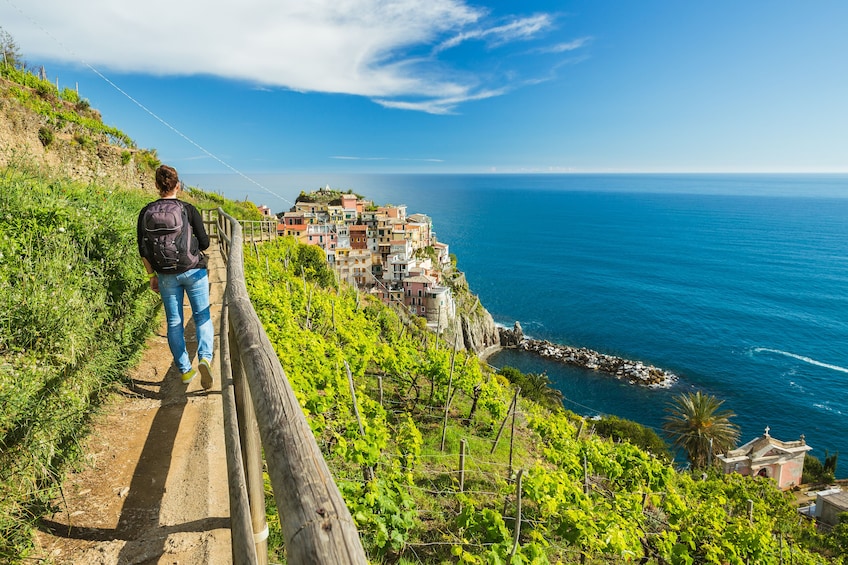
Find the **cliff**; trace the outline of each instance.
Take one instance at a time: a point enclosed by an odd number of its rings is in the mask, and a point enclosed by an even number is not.
[[[42,170],[46,170],[58,177],[66,177],[79,182],[114,184],[131,188],[155,189],[151,168],[145,164],[140,151],[133,148],[125,148],[112,144],[107,135],[87,129],[83,126],[37,113],[28,108],[19,100],[10,94],[11,89],[22,89],[26,87],[0,79],[0,168],[13,163],[34,166]],[[53,101],[58,105],[62,101]]]
[[[443,332],[443,336],[448,343],[456,339],[460,347],[475,352],[478,356],[485,358],[499,348],[501,343],[498,329],[491,315],[482,305],[478,296],[471,293],[464,276],[461,272],[455,271],[446,278],[447,285],[451,288],[456,306],[456,315],[454,327],[448,328]]]
[[[499,335],[498,330],[491,315],[480,303],[475,296],[477,306],[467,311],[461,311],[458,316],[462,333],[462,341],[467,349],[473,351],[482,357],[489,355],[495,349],[500,347]]]

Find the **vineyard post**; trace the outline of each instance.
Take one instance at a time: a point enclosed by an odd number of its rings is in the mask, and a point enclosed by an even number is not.
[[[381,407],[383,406],[384,393],[383,390],[383,379],[382,375],[378,375],[379,400]]]
[[[581,434],[584,426],[585,424],[585,420],[581,419],[580,423],[575,436],[575,440],[579,440]]]
[[[752,499],[748,499],[747,502],[747,510],[749,522],[752,523],[753,521],[753,506],[754,504]]]
[[[516,387],[516,390],[514,394],[513,399],[507,414],[501,424],[498,432],[493,444],[490,454],[493,454],[496,448],[506,423],[509,418],[511,413],[515,406],[517,402],[517,398],[520,392],[520,387]]]
[[[436,334],[436,350],[440,349],[439,348],[439,344],[438,337],[440,333],[441,325],[441,303],[439,306],[437,321],[437,326],[435,336]]]
[[[444,451],[446,436],[446,432],[449,409],[450,402],[452,397],[451,392],[454,368],[455,357],[457,349],[457,343],[455,338],[453,352],[451,358],[451,363],[449,380],[445,403],[443,425],[441,441],[440,450]]]
[[[468,441],[464,438],[460,440],[459,478],[459,488],[460,492],[464,492],[465,468],[465,463],[467,442]]]
[[[584,452],[583,459],[584,484],[584,494],[588,494],[589,490],[588,469],[587,458]]]
[[[509,460],[508,473],[508,477],[512,477],[513,467],[513,456],[515,433],[515,425],[517,409],[517,396],[516,398],[512,412],[512,416],[510,437]]]
[[[510,556],[509,561],[511,563],[516,553],[518,545],[521,525],[522,503],[522,481],[523,469],[518,470],[516,491],[517,503],[515,524],[514,539],[513,545]]]
[[[305,325],[307,330],[312,330],[311,323],[311,304],[313,296],[314,291],[314,287],[310,287],[310,289],[307,301],[306,312],[306,321]]]
[[[357,403],[354,382],[350,368],[347,360],[344,360],[345,367],[351,392],[354,412],[359,428],[360,434],[364,439],[365,435]],[[363,468],[363,476],[366,483],[371,482],[374,477],[374,471],[370,466],[364,465]]]

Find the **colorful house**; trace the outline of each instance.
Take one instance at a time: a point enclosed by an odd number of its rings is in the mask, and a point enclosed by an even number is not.
[[[769,436],[769,427],[766,427],[763,435],[723,455],[716,456],[725,473],[737,472],[743,475],[767,477],[773,479],[781,490],[785,490],[801,484],[805,454],[813,448],[806,444],[803,434],[797,441],[781,441]]]

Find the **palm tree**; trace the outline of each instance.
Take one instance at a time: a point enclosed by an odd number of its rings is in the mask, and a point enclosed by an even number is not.
[[[698,392],[681,394],[670,403],[667,416],[663,428],[676,446],[683,449],[686,453],[690,462],[694,468],[703,468],[711,461],[714,454],[726,452],[734,447],[739,437],[739,427],[729,421],[735,414],[729,410],[719,411],[723,402],[712,396]]]

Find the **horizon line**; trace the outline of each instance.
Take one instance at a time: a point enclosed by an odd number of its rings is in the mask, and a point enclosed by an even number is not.
[[[306,175],[337,174],[368,174],[372,175],[389,174],[446,175],[577,175],[585,174],[598,175],[848,175],[848,169],[842,170],[703,170],[613,170],[596,169],[576,170],[536,170],[526,169],[504,170],[470,170],[448,171],[396,170],[317,170],[308,170],[256,171],[244,174],[265,175]],[[181,174],[189,175],[237,175],[231,171],[204,171],[200,172],[185,172]]]

